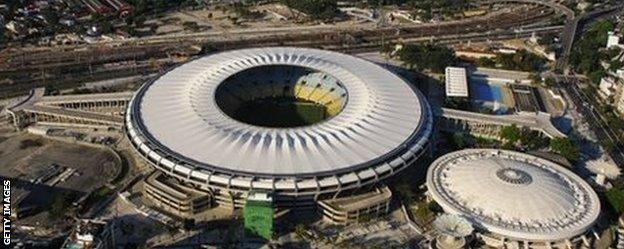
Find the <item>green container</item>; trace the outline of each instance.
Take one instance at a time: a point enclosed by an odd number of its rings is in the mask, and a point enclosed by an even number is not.
[[[274,210],[271,202],[269,201],[247,200],[246,204],[244,208],[244,220],[245,234],[249,236],[255,236],[270,240],[273,234],[274,216]]]

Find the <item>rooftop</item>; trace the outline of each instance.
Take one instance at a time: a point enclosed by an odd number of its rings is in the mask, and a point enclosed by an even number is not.
[[[348,212],[353,211],[360,210],[364,208],[372,206],[387,201],[392,197],[392,193],[388,187],[381,187],[383,188],[378,188],[373,191],[341,198],[325,200],[321,201],[326,204],[333,207],[334,209]]]
[[[468,149],[447,154],[439,158],[430,166],[427,176],[427,187],[432,197],[449,213],[465,216],[478,227],[503,236],[521,240],[550,241],[571,238],[587,231],[594,223],[600,212],[600,203],[595,192],[584,180],[560,165],[538,157],[518,152],[490,149]]]
[[[447,67],[445,76],[446,78],[446,96],[451,97],[469,97],[468,88],[467,74],[465,68],[457,67]]]
[[[253,175],[292,176],[331,174],[365,168],[397,157],[398,152],[420,140],[419,133],[428,123],[428,107],[421,93],[398,76],[376,64],[348,55],[322,50],[286,47],[237,50],[219,53],[200,58],[170,71],[152,82],[146,83],[133,100],[133,106],[128,114],[140,134],[145,136],[160,151],[200,168]],[[323,73],[305,81],[318,83],[311,87],[303,87],[299,84],[285,88],[298,80],[281,67],[266,67],[267,75],[278,77],[265,79],[257,77],[247,81],[229,81],[239,83],[226,87],[237,94],[227,95],[225,89],[223,97],[232,97],[231,103],[239,103],[235,98],[248,98],[279,95],[295,90],[297,96],[302,95],[315,100],[325,100],[327,96],[344,92],[348,95],[338,94],[331,103],[327,103],[328,108],[336,103],[335,114],[321,122],[295,127],[266,127],[236,120],[215,99],[219,86],[236,76],[246,77],[247,69],[279,64]]]

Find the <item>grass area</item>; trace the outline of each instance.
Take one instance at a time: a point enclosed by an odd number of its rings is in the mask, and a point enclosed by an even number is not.
[[[267,127],[295,127],[309,125],[325,120],[328,116],[325,106],[316,103],[289,98],[267,98],[253,101],[245,104],[234,113],[234,118],[240,121],[250,124]]]
[[[419,225],[427,227],[431,225],[435,218],[439,213],[443,212],[441,207],[435,202],[429,202],[422,200],[411,206],[413,216],[415,220]]]

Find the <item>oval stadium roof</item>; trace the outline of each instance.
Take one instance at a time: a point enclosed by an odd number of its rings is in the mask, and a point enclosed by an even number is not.
[[[253,175],[300,176],[349,171],[395,159],[399,150],[408,148],[421,139],[420,131],[431,125],[429,108],[422,94],[401,78],[378,65],[355,57],[334,52],[312,49],[277,47],[238,50],[219,53],[200,58],[174,69],[145,85],[136,94],[130,106],[131,119],[137,124],[136,131],[144,135],[150,145],[156,147],[155,151],[166,151],[168,156],[173,155],[193,164],[190,169],[197,167]],[[220,109],[215,100],[215,91],[220,84],[231,76],[249,68],[266,65],[291,65],[309,68],[331,75],[341,83],[348,93],[348,100],[340,113],[326,121],[306,126],[286,128],[275,128],[255,126],[232,119]]]
[[[518,152],[489,149],[468,149],[447,154],[439,158],[430,166],[427,176],[427,186],[431,195],[447,212],[464,216],[480,228],[503,236],[520,240],[545,241],[554,241],[572,238],[585,232],[591,227],[599,215],[600,207],[599,199],[591,187],[578,176],[561,166],[541,158]]]

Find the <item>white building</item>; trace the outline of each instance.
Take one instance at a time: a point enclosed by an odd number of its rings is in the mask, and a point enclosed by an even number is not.
[[[619,112],[620,115],[624,115],[624,94],[621,90],[620,93],[616,98],[615,103],[616,110]]]
[[[468,83],[466,69],[461,67],[447,67],[445,71],[445,79],[446,97],[469,97],[468,87]]]
[[[603,77],[600,82],[599,86],[599,90],[598,92],[601,98],[605,99],[605,100],[611,97],[616,95],[617,88],[618,88],[617,84],[616,79],[615,79],[611,77]]]
[[[619,47],[623,47],[621,46],[623,45],[619,44],[621,39],[621,34],[614,32],[608,32],[608,38],[606,48]]]
[[[21,24],[14,21],[9,21],[5,26],[5,28],[15,34],[20,35],[24,33],[25,32],[25,28]]]
[[[617,69],[615,74],[618,78],[623,79],[624,79],[624,68],[620,69]]]
[[[427,174],[427,186],[429,195],[448,213],[465,217],[474,225],[478,233],[477,237],[488,245],[497,248],[575,248],[579,245],[590,246],[590,237],[586,235],[593,226],[600,213],[600,202],[597,195],[587,182],[564,167],[550,161],[534,156],[518,152],[493,149],[467,149],[446,154],[432,163]]]

